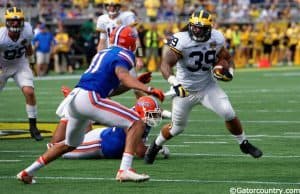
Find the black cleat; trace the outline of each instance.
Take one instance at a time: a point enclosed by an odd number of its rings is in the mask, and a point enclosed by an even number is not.
[[[153,164],[157,154],[158,154],[159,150],[162,149],[162,146],[159,146],[155,144],[155,139],[148,148],[145,154],[144,158],[144,162],[147,164]]]
[[[263,154],[263,152],[259,149],[254,146],[247,141],[249,140],[244,140],[240,146],[241,151],[246,154],[250,154],[252,157],[256,158],[260,158]]]
[[[40,133],[38,129],[36,127],[32,127],[28,130],[30,130],[31,137],[35,139],[36,141],[40,141],[44,139],[43,138]]]

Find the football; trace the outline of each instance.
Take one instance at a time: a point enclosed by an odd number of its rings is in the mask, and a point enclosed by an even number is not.
[[[212,66],[215,67],[213,69],[224,71],[229,70],[229,63],[226,61],[228,60],[222,59],[220,60]]]
[[[232,79],[232,75],[229,70],[230,66],[228,62],[224,59],[219,60],[216,64],[214,64],[213,68],[212,72],[213,70],[214,77],[218,79],[219,80],[226,81],[230,81]]]

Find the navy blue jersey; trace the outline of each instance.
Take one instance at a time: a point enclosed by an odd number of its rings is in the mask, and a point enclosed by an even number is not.
[[[118,78],[115,73],[115,69],[119,66],[123,67],[129,71],[134,67],[135,62],[135,58],[134,53],[130,51],[119,47],[114,46],[107,49],[101,51],[96,54],[93,59],[88,69],[84,72],[76,86],[82,88],[86,90],[98,92],[102,98],[106,98],[112,91],[119,87],[120,82]]]

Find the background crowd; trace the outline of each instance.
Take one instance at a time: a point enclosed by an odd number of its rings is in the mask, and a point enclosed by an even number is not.
[[[161,51],[165,41],[175,32],[179,31],[185,24],[190,14],[196,9],[204,7],[213,14],[216,22],[216,27],[224,33],[228,48],[233,55],[237,67],[255,67],[286,66],[300,65],[300,29],[299,20],[300,0],[294,0],[144,0],[124,0],[122,9],[134,12],[140,21],[138,29],[144,52],[145,69],[155,72],[160,61]],[[49,55],[49,61],[41,61],[46,63],[46,69],[38,67],[45,67],[39,60],[34,62],[37,76],[42,76],[47,74],[50,69],[58,73],[73,73],[75,69],[88,64],[96,51],[98,36],[95,27],[98,16],[104,13],[103,0],[8,0],[0,0],[0,10],[2,14],[8,6],[18,6],[24,10],[26,19],[33,25],[36,37],[40,32],[45,34],[38,36],[43,40],[47,40],[43,48],[34,47],[37,53],[42,50]]]

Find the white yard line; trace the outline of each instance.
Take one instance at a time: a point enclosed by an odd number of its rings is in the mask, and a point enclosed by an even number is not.
[[[248,155],[242,154],[231,154],[213,153],[183,153],[171,152],[171,155],[178,156],[184,156],[182,157],[191,156],[205,156],[222,157],[249,157]],[[300,158],[300,155],[278,155],[267,154],[263,155],[263,158]],[[0,150],[0,154],[1,152],[8,153],[12,152],[15,153],[35,153],[31,151],[12,151]],[[190,146],[180,145],[166,145],[169,147],[188,147]],[[22,158],[29,157],[27,156],[37,157],[37,155],[21,155],[18,157]]]
[[[23,160],[0,160],[0,163],[6,163],[15,162],[19,162]]]
[[[249,157],[249,155],[243,154],[230,154],[210,153],[174,153],[172,151],[170,155],[187,157],[188,156],[203,156],[220,157]],[[263,155],[262,158],[300,158],[300,155],[271,155],[265,154],[267,155]]]
[[[300,182],[290,182],[270,181],[257,181],[247,180],[243,181],[237,180],[211,180],[191,179],[158,179],[152,178],[151,177],[150,182],[161,182],[188,183],[218,183],[239,184],[251,184],[272,185],[300,185]],[[68,181],[72,180],[91,181],[91,180],[98,181],[116,181],[115,178],[99,177],[64,177],[60,176],[54,177],[47,176],[43,177],[39,176],[34,178],[38,179],[37,180],[41,179],[52,180],[63,180]],[[14,176],[0,176],[0,179],[16,179],[16,177]]]
[[[195,142],[182,142],[185,144],[226,144],[229,142],[219,141],[199,141]]]

